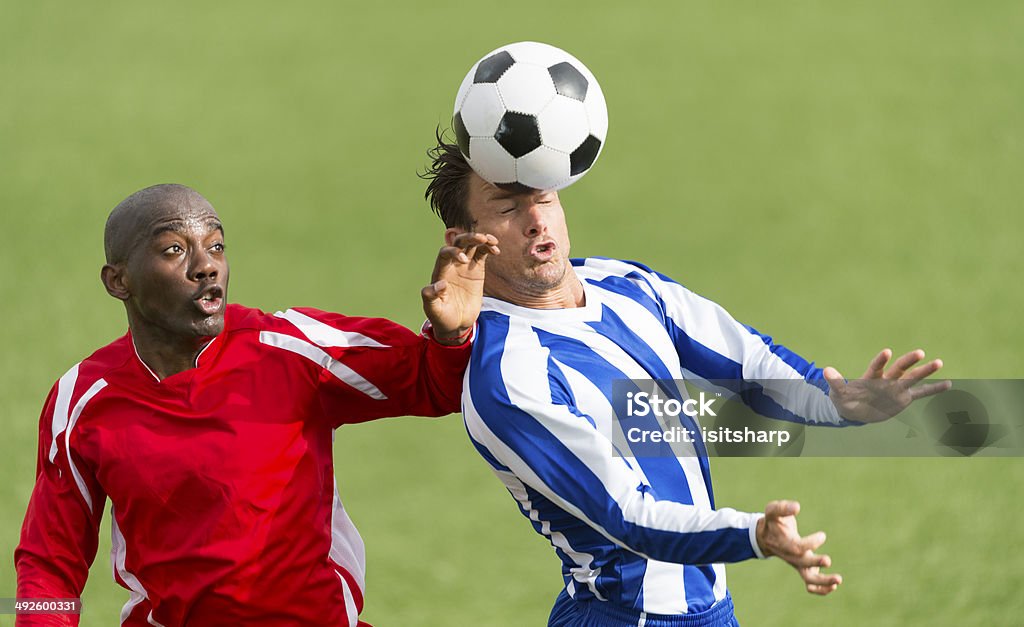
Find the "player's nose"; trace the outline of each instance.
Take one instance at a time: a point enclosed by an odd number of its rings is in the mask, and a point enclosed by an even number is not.
[[[209,251],[201,247],[197,247],[193,252],[190,262],[190,277],[192,280],[199,281],[206,279],[215,279],[218,275],[219,270],[218,265]]]
[[[542,209],[539,204],[534,202],[530,204],[525,213],[526,219],[526,223],[525,234],[529,237],[535,237],[544,233],[547,228],[546,220]]]

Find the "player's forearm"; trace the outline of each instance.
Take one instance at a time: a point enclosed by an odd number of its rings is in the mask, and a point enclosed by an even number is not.
[[[715,510],[642,495],[634,486],[642,484],[642,480],[628,481],[617,490],[608,486],[587,485],[581,475],[574,475],[575,481],[553,480],[550,484],[542,483],[543,470],[530,476],[526,473],[528,485],[543,494],[557,506],[571,513],[620,547],[647,558],[670,563],[689,564],[730,563],[764,557],[756,541],[756,525],[762,514],[742,512],[729,508]]]
[[[466,403],[466,424],[471,437],[498,463],[525,484],[614,543],[632,552],[660,561],[688,564],[735,562],[757,557],[750,531],[758,516],[729,509],[715,510],[671,500],[659,500],[645,479],[614,451],[612,444],[599,430],[584,423],[586,419],[565,405],[546,404],[522,393],[525,382],[505,380],[503,390],[516,398],[516,403],[495,403],[488,395],[489,388],[479,388],[471,380],[470,397]]]
[[[564,437],[557,438],[561,445],[541,445],[540,435],[530,432],[527,420],[509,415],[495,416],[489,421],[476,412],[477,407],[467,406],[467,426],[471,436],[496,464],[496,472],[506,468],[520,481],[618,546],[648,558],[672,563],[695,564],[744,561],[758,556],[752,530],[759,516],[730,509],[715,510],[669,500],[659,500],[650,492],[645,480],[613,453],[609,443],[590,432],[571,427]],[[488,425],[512,427],[499,441]],[[548,423],[548,428],[557,432],[560,421]]]
[[[59,564],[41,558],[20,546],[15,553],[15,561],[17,577],[17,585],[16,598],[21,599],[60,599],[64,600],[80,598],[83,585],[77,585],[76,580],[82,577],[77,573],[63,573]],[[17,627],[57,626],[73,626],[79,624],[78,615],[70,614],[19,614],[16,621]]]
[[[71,488],[72,473],[49,464],[47,458],[40,457],[40,470],[26,512],[19,543],[14,553],[14,559],[17,578],[17,597],[25,599],[69,599],[81,597],[98,545],[98,532],[104,498],[97,488],[100,500],[96,513],[90,513],[77,488]],[[58,622],[52,624],[77,624],[77,617],[68,614],[70,622]],[[44,617],[43,622],[28,622],[23,624],[46,624],[44,615],[32,615]]]
[[[852,423],[841,417],[823,387],[827,388],[821,379],[814,381],[793,378],[789,379],[747,379],[742,383],[743,391],[739,394],[740,400],[758,414],[773,419],[816,426],[846,426]]]
[[[430,329],[425,332],[424,345],[417,378],[417,391],[412,400],[418,407],[417,415],[432,416],[441,416],[460,411],[463,377],[470,358],[472,347],[471,342],[472,328],[470,334],[459,344],[451,345],[440,342],[430,336]]]
[[[622,510],[621,515],[594,521],[596,526],[602,526],[616,543],[630,551],[654,560],[682,564],[731,563],[762,557],[756,542],[756,524],[761,515],[741,512],[728,508],[713,510],[673,502],[645,499],[642,505]]]

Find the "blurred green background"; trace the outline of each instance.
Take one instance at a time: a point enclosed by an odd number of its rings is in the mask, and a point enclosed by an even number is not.
[[[418,291],[427,281],[442,228],[422,200],[421,170],[437,124],[447,122],[459,80],[479,56],[502,44],[531,38],[569,49],[598,76],[608,100],[611,132],[594,171],[562,194],[577,254],[640,259],[727,307],[734,315],[811,358],[856,377],[879,348],[924,349],[946,360],[948,377],[1024,378],[1021,283],[1024,179],[1024,4],[1015,1],[797,2],[782,3],[318,2],[0,2],[0,206],[2,210],[0,364],[0,597],[14,595],[13,551],[34,476],[38,413],[48,388],[69,366],[125,331],[123,309],[100,288],[102,226],[109,210],[128,193],[158,182],[185,182],[208,196],[225,221],[233,271],[230,299],[269,310],[302,304],[353,314],[387,316],[414,328],[421,322]],[[771,498],[799,499],[803,531],[828,530],[827,548],[847,583],[826,600],[805,594],[796,573],[778,560],[730,566],[729,579],[743,625],[905,625],[1020,624],[1024,611],[1023,459],[713,459],[718,503],[758,511]],[[400,419],[344,428],[336,436],[337,479],[345,502],[368,545],[369,589],[364,619],[380,626],[542,625],[561,584],[558,561],[468,443],[459,417],[432,421]],[[113,625],[128,594],[110,580],[108,521],[85,595],[84,625]]]

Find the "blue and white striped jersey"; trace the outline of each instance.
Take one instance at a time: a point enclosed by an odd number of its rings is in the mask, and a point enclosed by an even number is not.
[[[573,259],[572,264],[585,289],[585,307],[550,310],[530,309],[486,297],[464,385],[463,408],[467,430],[474,445],[508,489],[536,530],[550,541],[562,563],[567,592],[576,600],[596,599],[639,611],[663,614],[702,612],[727,595],[724,564],[761,556],[753,534],[760,515],[715,507],[706,455],[646,456],[614,451],[612,440],[612,381],[627,379],[805,379],[810,393],[773,400],[767,390],[757,401],[759,411],[781,418],[820,424],[844,425],[829,398],[820,369],[733,318],[719,306],[640,264],[601,258]]]

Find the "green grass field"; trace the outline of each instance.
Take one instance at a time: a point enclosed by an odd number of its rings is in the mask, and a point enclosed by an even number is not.
[[[131,191],[159,182],[183,182],[206,194],[225,220],[232,268],[231,300],[267,309],[306,305],[420,325],[418,290],[426,283],[442,230],[422,199],[421,169],[437,123],[446,123],[460,79],[477,57],[504,43],[532,38],[569,49],[597,74],[608,100],[611,127],[606,148],[591,174],[562,194],[577,254],[640,259],[723,305],[737,317],[809,357],[855,377],[879,348],[925,348],[959,378],[1024,378],[1021,284],[1024,180],[1024,3],[1004,1],[677,3],[359,3],[179,2],[172,5],[0,1],[0,203],[2,207],[0,365],[0,598],[15,595],[12,555],[34,476],[38,413],[49,386],[71,365],[125,331],[123,310],[99,285],[102,226],[109,210]],[[732,565],[728,577],[743,625],[1007,625],[1024,623],[1023,459],[713,459],[718,504],[759,511],[772,498],[799,499],[803,531],[828,530],[827,548],[847,583],[828,599],[807,596],[792,569],[777,561]],[[457,416],[435,421],[397,419],[340,429],[336,447],[338,487],[368,546],[368,599],[363,618],[379,626],[542,625],[561,584],[557,560],[473,450]],[[127,593],[110,580],[108,522],[85,596],[84,625],[114,625]]]

